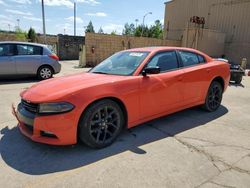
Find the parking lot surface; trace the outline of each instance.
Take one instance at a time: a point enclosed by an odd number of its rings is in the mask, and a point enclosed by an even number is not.
[[[213,187],[250,187],[250,78],[245,76],[242,85],[230,85],[224,96],[222,105],[217,112],[208,113],[198,108],[188,109],[144,124],[132,129],[124,131],[115,143],[110,147],[99,150],[90,149],[81,144],[64,147],[49,146],[32,142],[19,133],[17,122],[11,113],[11,106],[13,102],[17,104],[20,100],[19,93],[38,81],[33,79],[0,80],[0,187],[136,187],[200,187],[204,188]],[[76,61],[62,62],[62,72],[55,77],[85,71],[88,69],[78,69]]]

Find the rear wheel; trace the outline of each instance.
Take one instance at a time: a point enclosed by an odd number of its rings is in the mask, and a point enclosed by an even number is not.
[[[124,120],[124,116],[121,109],[118,104],[111,100],[106,99],[95,103],[88,108],[87,109],[82,116],[79,123],[79,134],[80,140],[86,144],[87,145],[93,148],[103,148],[112,144],[117,137],[121,131],[125,121]]]
[[[222,86],[219,82],[215,81],[213,81],[210,86],[207,94],[205,104],[203,106],[204,109],[210,112],[216,111],[220,106],[221,104],[223,91]]]
[[[51,67],[47,66],[43,66],[39,68],[37,74],[38,78],[41,80],[45,80],[51,78],[52,78],[53,74],[53,69]]]

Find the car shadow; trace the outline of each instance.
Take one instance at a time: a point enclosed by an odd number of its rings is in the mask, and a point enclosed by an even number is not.
[[[97,150],[89,148],[81,144],[70,146],[65,146],[61,147],[57,146],[52,146],[35,143],[21,135],[17,127],[11,128],[6,127],[1,130],[2,137],[0,141],[0,155],[7,165],[21,172],[32,175],[40,175],[70,170],[90,164],[118,154],[126,151],[130,151],[140,155],[146,154],[148,152],[140,148],[140,146],[173,136],[188,130],[201,126],[218,118],[224,115],[229,111],[222,105],[216,112],[209,113],[197,108],[193,108],[186,110],[167,116],[148,122],[134,128],[124,131],[115,142],[114,144],[106,148]]]
[[[11,77],[7,78],[1,77],[0,80],[0,85],[9,84],[16,84],[31,83],[35,83],[41,81],[35,77]]]
[[[242,83],[238,84],[237,84],[233,82],[229,82],[229,86],[236,87],[240,87],[245,88],[245,87]]]

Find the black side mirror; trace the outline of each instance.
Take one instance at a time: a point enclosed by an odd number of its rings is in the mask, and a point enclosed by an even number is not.
[[[148,74],[159,74],[160,73],[160,69],[157,65],[156,67],[147,67],[142,71],[142,75],[145,76]]]

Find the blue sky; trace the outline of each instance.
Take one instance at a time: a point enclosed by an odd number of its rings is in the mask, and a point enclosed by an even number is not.
[[[143,15],[148,12],[152,12],[154,14],[146,16],[145,24],[149,25],[158,19],[163,21],[164,15],[164,2],[167,0],[75,0],[77,4],[77,35],[84,35],[84,26],[86,26],[90,20],[93,22],[96,33],[101,26],[106,34],[115,30],[119,33],[121,33],[124,25],[126,22],[135,23],[135,19],[139,19],[138,23],[142,23]],[[32,27],[38,32],[42,33],[41,4],[41,0],[0,0],[0,29],[13,30],[16,25],[17,27],[17,19],[20,19],[20,29],[27,30]],[[74,0],[45,0],[46,30],[48,34],[52,34],[65,33],[69,35],[73,35],[73,6]]]

